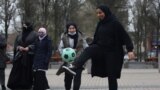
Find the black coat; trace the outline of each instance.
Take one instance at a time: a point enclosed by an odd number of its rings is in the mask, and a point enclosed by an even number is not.
[[[7,88],[14,89],[28,89],[32,87],[33,78],[32,71],[33,60],[34,54],[34,44],[37,37],[37,35],[35,31],[32,31],[28,32],[28,34],[24,37],[23,33],[19,34],[21,35],[18,35],[15,41],[14,48],[14,59],[15,57],[17,52],[18,52],[17,48],[18,46],[29,47],[29,51],[27,52],[21,52],[21,57],[17,59],[17,60],[13,62],[13,66],[10,73],[7,86],[9,87]]]
[[[121,74],[122,64],[123,66],[123,60],[124,54],[123,45],[125,45],[128,52],[133,50],[133,45],[131,40],[129,36],[123,27],[117,19],[111,14],[104,19],[105,20],[100,20],[100,21],[97,26],[96,32],[95,33],[93,43],[90,45],[97,45],[97,46],[99,49],[99,51],[96,56],[92,56],[92,66],[91,71],[92,76],[109,77],[113,77],[120,78]]]
[[[49,61],[51,57],[52,53],[52,45],[51,40],[47,35],[45,38],[40,41],[38,38],[35,45],[35,54],[33,64],[33,69],[42,69],[47,70],[48,68]]]

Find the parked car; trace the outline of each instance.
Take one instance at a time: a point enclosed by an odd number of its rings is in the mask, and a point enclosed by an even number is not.
[[[147,61],[158,61],[158,57],[156,55],[156,50],[152,50],[148,52],[147,55]]]
[[[128,54],[125,54],[124,56],[124,60],[127,61],[129,60]]]

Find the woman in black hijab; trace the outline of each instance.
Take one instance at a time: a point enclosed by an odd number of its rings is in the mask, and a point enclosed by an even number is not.
[[[99,17],[99,23],[98,21],[97,27],[95,32],[93,41],[89,47],[84,50],[84,51],[74,63],[71,64],[74,64],[69,66],[66,70],[68,69],[71,70],[79,67],[83,65],[87,60],[91,58],[92,60],[91,76],[98,76],[104,78],[104,77],[108,77],[109,86],[109,90],[117,90],[118,87],[117,80],[121,76],[121,72],[123,61],[124,54],[123,45],[125,45],[128,53],[129,58],[132,59],[134,58],[133,48],[133,44],[129,36],[122,25],[121,24],[111,12],[109,8],[108,7],[104,5],[99,5],[96,10],[97,14],[98,19]]]
[[[7,88],[14,89],[30,89],[32,86],[33,79],[32,70],[32,66],[34,53],[33,49],[34,51],[34,45],[37,35],[35,31],[34,31],[31,23],[27,22],[26,22],[22,24],[22,27],[23,25],[22,30],[23,28],[22,33],[20,33],[17,37],[15,41],[14,48],[14,54],[13,67],[10,74],[7,86],[9,87]]]

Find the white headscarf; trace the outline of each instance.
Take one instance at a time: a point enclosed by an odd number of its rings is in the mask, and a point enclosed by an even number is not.
[[[38,32],[39,40],[42,40],[46,35],[47,37],[47,33],[45,28],[39,28]]]

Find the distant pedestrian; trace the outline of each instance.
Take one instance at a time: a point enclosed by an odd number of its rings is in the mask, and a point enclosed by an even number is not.
[[[98,21],[97,27],[95,32],[93,41],[90,45],[90,46],[86,48],[82,54],[71,64],[66,70],[72,70],[82,66],[87,60],[91,58],[92,59],[92,63],[91,74],[92,76],[107,77],[108,77],[109,89],[110,90],[118,90],[118,86],[117,79],[120,78],[121,74],[121,69],[122,69],[124,53],[123,47],[125,44],[128,53],[129,59],[133,59],[134,57],[133,48],[133,44],[129,36],[122,25],[121,24],[117,19],[111,12],[109,8],[105,5],[99,5],[96,10],[97,16],[99,19],[99,23]]]
[[[51,40],[47,34],[47,32],[45,28],[41,27],[38,31],[38,37],[35,43],[35,54],[33,62],[33,67],[34,77],[33,90],[49,90],[50,88],[48,84],[48,81],[46,76],[46,72],[48,69],[49,61],[51,57],[52,53],[52,44]]]
[[[6,54],[7,41],[6,40],[4,36],[5,35],[0,34],[0,82],[2,90],[6,90],[5,81],[5,73],[6,63],[9,59]]]

